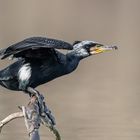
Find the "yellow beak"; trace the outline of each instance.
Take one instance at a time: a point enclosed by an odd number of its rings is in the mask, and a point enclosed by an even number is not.
[[[101,45],[97,45],[95,46],[90,48],[90,53],[91,55],[94,54],[102,53],[108,51],[114,50],[115,48],[115,50],[118,49],[117,46],[107,46]]]

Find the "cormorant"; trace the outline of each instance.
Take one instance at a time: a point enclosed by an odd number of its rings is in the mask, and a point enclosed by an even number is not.
[[[0,85],[1,85],[6,88],[12,90],[20,91],[24,91],[25,93],[29,93],[29,95],[33,95],[37,92],[35,88],[40,85],[48,82],[54,79],[63,75],[68,74],[74,71],[77,67],[80,61],[88,56],[108,51],[113,49],[117,49],[117,47],[115,46],[105,46],[102,44],[92,41],[76,41],[72,44],[59,40],[47,38],[45,37],[31,37],[13,45],[12,45],[5,49],[2,49],[0,52],[1,59],[8,58],[6,57],[12,56],[13,58],[17,58],[17,61],[12,64],[6,68],[0,71]],[[64,54],[58,50],[61,49],[65,49],[70,51],[66,54]]]

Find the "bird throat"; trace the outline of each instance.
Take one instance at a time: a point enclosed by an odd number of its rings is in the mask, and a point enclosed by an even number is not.
[[[76,57],[80,60],[89,56],[89,54],[86,49],[85,49],[81,47],[77,48],[76,48],[70,53],[75,57]]]

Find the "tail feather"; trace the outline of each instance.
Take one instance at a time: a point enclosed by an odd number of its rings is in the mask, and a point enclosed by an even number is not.
[[[3,59],[5,51],[7,50],[5,49],[0,49],[0,58]]]

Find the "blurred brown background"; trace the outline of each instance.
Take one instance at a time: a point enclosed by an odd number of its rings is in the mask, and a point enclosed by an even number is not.
[[[56,118],[57,124],[62,136],[62,140],[94,140],[138,140],[140,136],[140,76],[139,72],[140,68],[140,48],[139,44],[140,40],[140,0],[0,0],[0,47],[3,48],[31,36],[47,36],[53,38],[61,39],[70,42],[77,40],[94,40],[106,44],[115,44],[120,46],[118,51],[114,51],[94,56],[82,61],[77,70],[71,74],[60,78],[39,87],[38,90],[44,93],[47,103],[54,113]],[[18,110],[16,106],[26,104],[28,101],[28,96],[18,92],[10,91],[1,87],[0,88],[0,119],[3,119],[7,115]],[[28,138],[24,124],[22,119],[14,121],[5,127],[0,137],[1,140],[27,140]],[[48,139],[53,140],[54,138],[46,128],[42,127],[40,132],[43,140]],[[11,63],[8,59],[0,62],[0,69]]]

